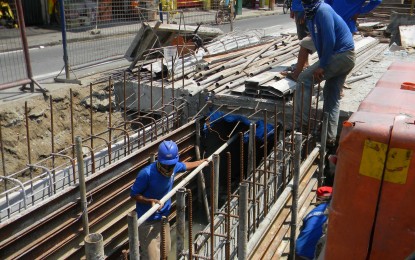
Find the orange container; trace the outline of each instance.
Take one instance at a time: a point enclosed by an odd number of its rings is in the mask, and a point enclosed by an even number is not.
[[[415,82],[415,69],[412,71],[407,71],[389,70],[385,72],[376,84],[375,86],[378,87],[391,88],[396,89],[400,89],[403,82]]]
[[[400,88],[391,88],[377,87],[372,89],[372,90],[367,96],[361,103],[358,109],[360,111],[371,111],[379,113],[387,113],[400,114],[402,113],[410,115],[415,116],[415,91],[399,89]]]
[[[325,259],[365,259],[368,253],[373,223],[376,213],[376,208],[381,181],[379,172],[384,168],[379,158],[385,155],[390,133],[390,128],[393,124],[395,115],[358,111],[352,115],[349,120],[352,124],[344,124],[340,137],[334,185],[334,193],[330,208]]]
[[[396,61],[395,60],[388,68],[388,70],[409,71],[415,71],[415,64],[414,62]]]
[[[379,208],[375,228],[370,259],[406,259],[415,249],[415,209],[414,205],[415,183],[415,118],[402,115],[396,117],[394,123],[390,140],[389,148],[383,184],[380,196]]]

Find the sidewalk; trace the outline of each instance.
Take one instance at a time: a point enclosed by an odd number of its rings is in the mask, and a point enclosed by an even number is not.
[[[62,42],[62,34],[58,26],[52,27],[51,26],[45,27],[30,26],[26,28],[26,32],[29,48],[34,48],[42,46],[47,46],[60,45]],[[104,28],[99,28],[100,34],[86,33],[96,28],[91,28],[84,30],[67,30],[67,38],[68,42],[87,40],[98,38],[109,37],[119,34],[131,33],[134,32],[137,24],[132,21],[131,24],[115,25]],[[192,17],[197,17],[198,21],[206,23],[202,26],[214,26],[214,19],[216,11],[212,10],[210,11],[194,11],[184,12],[185,16],[185,20],[190,20],[186,24],[191,24],[193,20]],[[246,19],[263,16],[282,14],[282,7],[276,6],[274,11],[264,9],[258,10],[243,8],[242,10],[242,14],[236,16],[236,20]],[[7,32],[8,28],[0,31],[0,46],[7,46],[7,41],[10,41],[10,32]],[[9,51],[14,49],[1,49],[0,52]],[[116,27],[117,33],[114,33],[114,27]]]

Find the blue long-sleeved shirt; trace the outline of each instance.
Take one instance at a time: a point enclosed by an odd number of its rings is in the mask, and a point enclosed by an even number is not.
[[[381,4],[382,0],[370,0],[368,4],[365,5],[366,0],[355,0],[351,1],[345,0],[325,0],[325,2],[331,6],[339,16],[343,18],[343,19],[347,24],[351,32],[353,33],[357,31],[356,22],[351,18],[357,14],[366,14],[370,12],[374,9],[380,4]]]
[[[320,67],[324,69],[328,64],[329,60],[332,55],[348,51],[354,49],[354,44],[353,37],[348,27],[343,19],[326,3],[321,3],[312,21],[307,19],[307,25],[310,32],[318,54],[320,62]]]

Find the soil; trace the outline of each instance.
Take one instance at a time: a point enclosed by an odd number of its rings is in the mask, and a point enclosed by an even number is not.
[[[67,87],[51,92],[47,98],[40,96],[27,100],[21,100],[7,103],[0,108],[1,135],[1,140],[4,151],[1,174],[9,176],[14,173],[13,177],[17,177],[22,181],[30,177],[26,165],[30,163],[33,164],[43,160],[40,164],[52,169],[52,161],[50,158],[52,152],[68,155],[72,157],[71,112],[70,91]],[[91,121],[89,100],[90,92],[89,87],[76,87],[72,88],[73,94],[73,108],[74,136],[81,136],[83,139],[89,137]],[[101,133],[107,130],[109,119],[109,102],[102,104],[103,100],[108,99],[109,93],[107,85],[98,85],[93,87],[93,127],[94,135]],[[113,126],[123,121],[123,113],[114,109],[111,120]],[[55,157],[55,166],[68,162],[68,158]],[[104,144],[102,140],[94,139],[94,148]],[[26,126],[25,103],[27,104],[27,119],[28,123]],[[54,136],[53,141],[54,148],[52,151],[52,135]],[[52,129],[51,120],[53,115],[53,134]],[[105,134],[101,137],[107,138],[109,134]],[[52,102],[53,114],[51,112],[51,104]],[[114,133],[112,138],[117,138]],[[30,147],[30,160],[29,157],[29,145]]]

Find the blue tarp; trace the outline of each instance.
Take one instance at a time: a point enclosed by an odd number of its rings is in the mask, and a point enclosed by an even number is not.
[[[226,115],[225,117],[223,112],[216,112],[209,114],[210,118],[209,121],[214,123],[209,125],[212,126],[210,127],[219,123],[223,120],[226,122],[231,123],[235,123],[239,122],[249,127],[251,121],[247,118],[243,116],[237,115]],[[264,139],[264,122],[263,120],[259,120],[255,122],[256,126],[256,138],[259,140],[263,141]],[[274,126],[270,124],[267,124],[267,138],[273,139],[274,133]],[[244,142],[247,143],[249,139],[249,135],[247,132],[244,136]],[[205,133],[209,132],[205,122],[203,129],[203,132]]]

